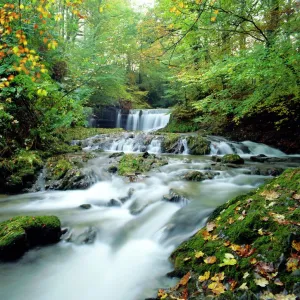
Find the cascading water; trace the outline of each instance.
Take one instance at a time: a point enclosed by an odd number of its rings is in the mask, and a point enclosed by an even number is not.
[[[230,172],[222,172],[212,180],[200,182],[186,182],[181,179],[183,174],[191,169],[203,171],[211,164],[208,157],[193,158],[193,163],[184,162],[180,157],[169,158],[169,165],[162,167],[159,172],[152,172],[140,182],[128,182],[125,178],[113,177],[109,180],[101,181],[86,190],[51,192],[50,191],[0,198],[1,221],[15,215],[56,215],[61,219],[63,226],[69,228],[68,238],[55,245],[28,251],[20,261],[8,264],[0,264],[0,299],[21,300],[29,299],[36,300],[64,300],[68,298],[74,300],[88,299],[93,300],[105,299],[120,300],[140,300],[156,295],[158,287],[174,285],[164,275],[172,270],[167,258],[177,245],[194,233],[203,224],[208,213],[216,207],[236,195],[255,188],[264,181],[264,177],[244,175],[242,170],[234,170]],[[190,201],[183,204],[163,201],[164,197],[171,189],[184,194]],[[79,232],[94,232],[96,237],[94,243],[83,245],[75,235]],[[108,153],[101,153],[99,160],[93,160],[93,168],[102,168],[103,160],[107,161]],[[121,206],[112,208],[107,205],[114,198]],[[91,204],[90,210],[82,210],[78,206],[82,204]]]
[[[170,117],[170,111],[167,109],[145,109],[141,110],[130,110],[130,111],[127,118],[126,126],[126,130],[132,130],[136,131],[137,130],[146,131],[157,130],[163,128],[168,124]]]

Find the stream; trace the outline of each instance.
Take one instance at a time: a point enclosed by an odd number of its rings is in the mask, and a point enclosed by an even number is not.
[[[211,167],[211,156],[190,156],[185,148],[183,154],[176,155],[161,154],[168,159],[169,164],[152,171],[136,182],[130,182],[127,178],[111,175],[96,183],[86,190],[60,191],[43,191],[18,195],[0,197],[0,221],[19,215],[55,215],[59,217],[63,227],[69,229],[58,244],[30,250],[17,262],[0,264],[0,299],[19,300],[61,300],[65,299],[80,300],[84,299],[93,300],[105,299],[116,300],[140,300],[155,296],[158,288],[169,287],[177,281],[164,276],[173,269],[168,259],[173,250],[202,226],[213,209],[236,196],[256,188],[270,176],[252,175],[243,167],[221,171],[212,179],[199,182],[182,181],[181,176],[190,170],[206,171]],[[88,162],[85,167],[104,172],[108,158],[112,151],[127,150],[132,153],[133,147],[124,147],[126,141],[120,139],[119,144],[113,140],[106,151]],[[265,153],[284,156],[282,152],[264,145],[247,142],[251,153]],[[223,140],[212,137],[211,154],[217,153],[217,149],[224,152],[229,152],[234,148]],[[162,200],[169,192],[171,188],[189,200],[175,203]],[[108,206],[111,199],[117,199],[121,205],[112,207]],[[243,153],[241,146],[236,146],[240,151],[240,155],[248,159],[250,153]],[[78,207],[83,204],[90,204],[92,208],[85,210]],[[159,145],[152,145],[155,153],[160,153]],[[259,163],[248,162],[254,166]],[[92,150],[88,146],[86,151]]]

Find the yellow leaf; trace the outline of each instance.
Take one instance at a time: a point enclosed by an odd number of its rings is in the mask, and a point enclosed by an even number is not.
[[[195,253],[195,258],[200,258],[204,256],[204,253],[201,251]]]
[[[256,285],[263,287],[267,286],[269,283],[265,278],[261,278],[253,280],[255,281]]]
[[[210,271],[208,271],[203,274],[205,275],[199,276],[198,280],[201,282],[203,282],[209,279],[210,275]]]
[[[15,54],[17,54],[19,52],[19,48],[16,46],[14,47],[12,48],[14,49],[12,49]]]
[[[244,272],[243,279],[245,279],[250,275],[247,271],[245,274]]]
[[[99,7],[99,12],[102,13],[103,11],[104,10],[102,6]]]
[[[212,18],[211,16],[211,21],[214,22],[216,21],[216,17],[214,15]]]
[[[216,226],[216,224],[212,222],[208,222],[210,223],[207,223],[206,228],[208,232],[209,232],[213,231]]]
[[[216,257],[214,256],[210,256],[205,259],[204,260],[205,263],[210,264],[214,264],[216,261]]]
[[[248,290],[247,283],[243,283],[238,289],[243,290]]]
[[[218,282],[214,282],[209,285],[208,286],[209,290],[210,288],[214,294],[219,295],[225,292],[225,287],[222,283]]]
[[[180,2],[179,5],[180,8],[184,8],[184,3],[182,2]]]
[[[265,197],[266,200],[274,200],[279,198],[280,196],[280,194],[275,191],[270,191],[264,190],[266,191],[263,191],[260,195]]]
[[[212,281],[220,282],[220,281],[224,280],[225,276],[224,277],[224,272],[220,272],[222,273],[217,273],[212,277],[211,278]]]
[[[22,4],[18,7],[22,10],[24,9],[24,5]]]
[[[292,242],[292,246],[296,251],[300,251],[300,242],[296,242],[296,240],[293,240]]]
[[[298,268],[299,270],[299,266],[300,262],[298,258],[294,257],[290,257],[287,262],[286,264],[286,268],[288,272],[292,272],[297,270]]]
[[[231,253],[225,253],[225,258],[223,259],[223,263],[219,264],[220,267],[225,266],[233,265],[237,264],[237,261]]]

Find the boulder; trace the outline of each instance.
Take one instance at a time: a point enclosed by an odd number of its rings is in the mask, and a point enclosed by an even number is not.
[[[239,156],[240,155],[234,154],[227,154],[223,156],[221,161],[223,162],[221,163],[230,164],[244,164],[244,159]]]
[[[83,204],[79,206],[79,208],[84,209],[86,210],[91,208],[91,204]]]
[[[205,155],[210,153],[210,142],[206,139],[201,136],[197,135],[199,136],[190,136],[186,138],[187,144],[189,150],[189,154],[194,155]]]
[[[172,189],[168,192],[170,193],[163,196],[163,201],[165,201],[180,204],[182,206],[184,206],[188,204],[189,200],[185,197]]]
[[[183,177],[184,180],[191,181],[202,181],[206,179],[203,173],[199,171],[190,171],[186,173]]]
[[[61,224],[59,219],[55,216],[38,216],[34,217],[26,216],[19,216],[0,223],[0,260],[13,260],[20,257],[29,249],[37,245],[44,245],[59,242],[61,235]]]
[[[122,152],[117,152],[112,154],[108,157],[111,158],[116,158],[124,155],[126,153]]]

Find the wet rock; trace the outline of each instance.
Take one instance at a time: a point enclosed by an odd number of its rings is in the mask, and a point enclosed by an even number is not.
[[[81,229],[77,229],[79,228],[74,229],[73,228],[67,237],[65,237],[65,241],[74,243],[78,245],[87,244],[93,244],[97,236],[97,232],[96,228],[92,227],[87,227],[89,228]]]
[[[180,204],[183,206],[188,205],[186,204],[190,201],[187,198],[179,194],[175,191],[172,188],[169,192],[169,194],[163,196],[163,201],[165,201]]]
[[[111,158],[116,158],[124,155],[126,153],[122,152],[117,152],[112,154],[108,157]]]
[[[134,188],[130,188],[128,191],[127,196],[120,198],[120,201],[123,203],[130,199],[132,196],[135,190]]]
[[[191,181],[202,181],[206,179],[203,173],[199,171],[190,171],[186,173],[183,177],[184,180]]]
[[[256,156],[252,156],[251,155],[250,160],[256,162],[260,162],[262,163],[266,161],[268,157],[266,155],[262,154]]]
[[[25,216],[19,216],[0,223],[0,260],[13,260],[20,257],[29,249],[37,245],[44,245],[59,242],[61,235],[61,224],[59,219],[55,216],[37,216],[33,217]]]
[[[113,165],[111,166],[109,166],[108,171],[110,173],[116,173],[118,170],[117,166]]]
[[[222,157],[221,162],[227,164],[244,164],[244,159],[239,156],[240,155],[234,154],[227,154]]]
[[[146,152],[144,153],[143,153],[142,157],[146,159],[151,155],[147,152]]]
[[[218,156],[214,155],[211,157],[212,161],[217,162],[221,162],[222,158]]]
[[[189,154],[194,155],[205,155],[210,153],[210,143],[207,139],[202,137],[203,136],[196,135],[198,136],[190,136],[186,138],[189,151]]]
[[[120,201],[115,199],[111,199],[107,204],[108,207],[119,207],[122,205],[122,201],[121,203]]]
[[[91,208],[91,204],[83,204],[79,206],[81,209],[85,209],[86,210]]]

